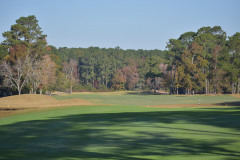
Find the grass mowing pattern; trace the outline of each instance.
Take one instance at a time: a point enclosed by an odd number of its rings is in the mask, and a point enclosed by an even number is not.
[[[0,159],[64,159],[124,159],[122,160],[137,159],[142,160],[147,159],[182,160],[180,159],[198,160],[202,159],[211,160],[238,160],[240,156],[240,108],[236,107],[228,108],[224,107],[212,108],[176,108],[172,109],[152,108],[132,106],[122,106],[94,106],[61,108],[37,113],[25,114],[2,118],[0,120]]]

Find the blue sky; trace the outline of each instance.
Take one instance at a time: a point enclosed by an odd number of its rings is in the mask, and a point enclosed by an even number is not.
[[[0,33],[10,30],[10,26],[14,24],[16,20],[22,16],[35,15],[39,21],[39,24],[45,34],[47,34],[47,40],[49,45],[53,45],[57,47],[80,47],[84,48],[92,46],[104,47],[106,48],[119,46],[124,49],[165,49],[166,44],[170,38],[178,38],[182,33],[190,31],[195,31],[204,26],[221,26],[224,31],[226,31],[228,36],[232,36],[235,32],[240,32],[240,0],[0,0]],[[0,35],[0,42],[5,39]]]

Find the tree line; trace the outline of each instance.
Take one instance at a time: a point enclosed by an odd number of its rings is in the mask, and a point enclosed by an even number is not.
[[[119,47],[111,48],[101,48],[97,47],[81,48],[71,48],[63,47],[57,48],[47,44],[46,37],[41,29],[35,16],[33,15],[26,17],[20,17],[15,24],[11,26],[10,30],[2,34],[5,39],[0,46],[0,62],[1,60],[0,80],[1,94],[5,93],[50,93],[53,91],[63,91],[71,94],[73,90],[78,91],[105,91],[128,90],[154,90],[155,93],[158,90],[163,90],[171,94],[193,94],[197,93],[206,94],[229,93],[239,93],[240,75],[240,33],[237,33],[229,38],[220,26],[210,27],[202,27],[196,32],[187,32],[183,34],[177,39],[170,39],[164,51],[158,50],[136,50],[130,49],[124,50]]]
[[[220,26],[216,26],[212,27],[204,27],[200,28],[197,32],[187,32],[183,34],[177,39],[170,39],[166,46],[168,50],[166,59],[170,73],[168,75],[171,82],[169,86],[171,94],[175,94],[181,89],[185,93],[189,94],[200,93],[210,94],[225,93],[239,93],[240,81],[240,33],[238,32],[231,37],[227,37],[226,32],[224,32]]]
[[[159,60],[158,63],[161,63],[161,57],[163,56],[164,52],[160,50],[124,50],[119,47],[111,48],[106,49],[106,48],[93,47],[85,48],[68,48],[64,47],[57,49],[51,45],[51,51],[48,53],[53,56],[55,60],[59,59],[55,62],[60,65],[65,63],[69,63],[74,60],[76,64],[74,77],[79,81],[77,87],[75,84],[75,89],[82,90],[87,90],[94,91],[101,90],[105,91],[112,90],[128,90],[143,89],[147,89],[151,86],[147,82],[146,74],[150,71],[150,67],[149,63],[153,56],[154,57]],[[161,68],[158,68],[159,73],[160,72]],[[64,70],[64,64],[63,67]]]

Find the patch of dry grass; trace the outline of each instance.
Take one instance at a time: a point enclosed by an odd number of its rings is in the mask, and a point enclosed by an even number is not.
[[[23,95],[10,96],[8,97],[0,98],[0,108],[6,107],[9,108],[20,108],[45,107],[63,106],[86,105],[93,105],[93,103],[86,101],[88,100],[79,99],[75,99],[61,100],[61,101],[54,98],[50,96],[46,95],[27,94],[25,94]]]
[[[58,100],[50,96],[46,95],[26,94],[22,95],[18,95],[0,98],[0,117],[3,117],[20,113],[23,113],[35,110],[49,109],[49,108],[66,106],[70,106],[89,105],[94,105],[93,103],[86,101],[88,100],[78,99],[72,99],[62,100]]]
[[[234,97],[240,98],[240,94],[230,94]]]

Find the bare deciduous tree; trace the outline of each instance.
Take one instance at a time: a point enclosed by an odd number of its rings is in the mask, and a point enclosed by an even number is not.
[[[18,58],[14,64],[11,64],[6,61],[3,61],[1,64],[1,68],[0,73],[4,78],[4,85],[8,87],[13,87],[17,89],[18,90],[18,94],[20,95],[23,87],[26,85],[29,79],[31,62],[29,57],[27,56],[23,58]]]
[[[39,63],[40,67],[38,70],[39,77],[40,83],[39,87],[40,91],[40,94],[42,94],[42,90],[43,88],[48,89],[49,89],[49,86],[53,85],[56,81],[56,65],[51,59],[50,55],[46,55],[42,58],[44,59]]]
[[[78,71],[77,67],[78,65],[77,61],[76,61],[72,59],[69,62],[69,63],[64,62],[63,64],[63,68],[64,72],[66,75],[66,79],[68,80],[69,92],[71,95],[72,93],[72,89],[74,85],[74,84],[78,83]]]
[[[33,59],[32,65],[30,67],[30,72],[28,84],[29,83],[31,87],[30,93],[32,93],[36,94],[37,90],[39,87],[40,83],[40,79],[41,73],[39,67],[40,69],[40,62],[38,61],[34,61]]]
[[[51,59],[50,55],[44,55],[42,59],[37,61],[35,60],[33,61],[31,67],[30,65],[31,70],[30,68],[29,84],[31,84],[32,90],[31,88],[31,93],[35,93],[35,95],[38,88],[40,90],[40,94],[42,94],[42,90],[44,89],[48,89],[48,88],[51,84],[55,83],[56,77],[55,78],[56,69],[56,65]]]

